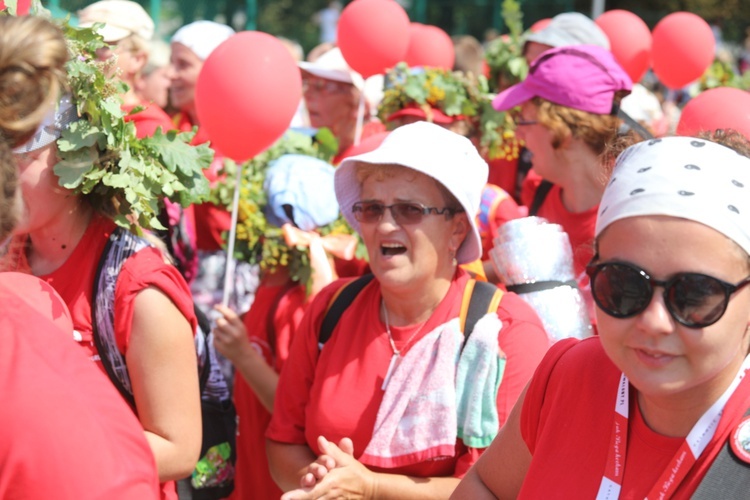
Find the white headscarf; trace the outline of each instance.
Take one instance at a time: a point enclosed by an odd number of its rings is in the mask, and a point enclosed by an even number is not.
[[[201,60],[205,61],[216,48],[235,33],[233,29],[229,26],[211,21],[204,20],[200,20],[181,27],[173,36],[171,40],[172,43],[179,43],[191,49]]]
[[[724,146],[705,140],[688,137],[668,137],[639,143],[627,149],[618,157],[612,176],[601,201],[595,232],[597,236],[614,221],[630,217],[652,215],[664,215],[696,221],[717,230],[731,239],[750,254],[750,159]]]

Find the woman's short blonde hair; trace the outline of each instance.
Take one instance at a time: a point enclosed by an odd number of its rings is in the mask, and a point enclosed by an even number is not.
[[[564,140],[570,137],[582,140],[595,154],[600,155],[605,151],[607,145],[616,137],[619,125],[618,118],[612,115],[599,115],[555,104],[536,96],[532,101],[537,107],[537,121],[553,132],[553,146],[556,150],[561,146]]]

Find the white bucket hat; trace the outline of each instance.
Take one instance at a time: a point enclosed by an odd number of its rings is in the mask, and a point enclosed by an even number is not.
[[[79,27],[91,27],[96,23],[101,23],[105,25],[98,31],[105,42],[115,43],[131,35],[137,35],[147,41],[153,38],[155,27],[154,22],[142,6],[134,1],[126,0],[102,0],[91,4],[78,12]]]
[[[476,223],[482,189],[486,185],[488,177],[488,165],[481,157],[470,140],[440,126],[427,122],[416,122],[398,128],[389,134],[377,149],[357,156],[346,158],[336,170],[334,181],[337,200],[345,218],[354,229],[361,233],[359,224],[352,211],[352,205],[361,198],[361,186],[356,177],[356,165],[361,164],[385,165],[390,164],[403,166],[433,178],[445,187],[459,202],[465,211],[471,228],[456,254],[457,263],[470,263],[481,256],[481,242]]]
[[[362,76],[348,65],[343,56],[339,48],[336,47],[323,54],[313,62],[301,61],[297,64],[301,69],[320,78],[352,84],[359,89],[364,88],[364,80]]]

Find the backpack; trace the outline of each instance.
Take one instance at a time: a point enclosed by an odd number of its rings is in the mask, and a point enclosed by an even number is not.
[[[750,465],[745,460],[738,457],[730,444],[732,440],[740,438],[732,433],[709,469],[696,491],[691,498],[695,500],[732,499],[746,498],[750,489]],[[750,406],[745,413],[744,418],[750,417]],[[747,453],[747,445],[742,446]]]
[[[490,283],[480,280],[470,279],[467,283],[464,291],[460,313],[460,324],[461,330],[464,334],[464,346],[479,319],[489,312],[493,312],[497,310],[503,295],[502,290]],[[319,351],[330,338],[337,323],[343,313],[354,300],[361,290],[375,277],[371,274],[366,274],[343,285],[332,297],[327,310],[322,321],[318,339]]]
[[[203,434],[200,458],[192,475],[191,482],[192,498],[211,500],[227,497],[233,489],[234,467],[236,460],[235,435],[236,430],[235,411],[228,385],[219,367],[213,345],[210,323],[204,314],[194,305],[199,324],[194,338],[198,363]],[[125,361],[116,344],[114,330],[114,310],[115,288],[120,271],[127,258],[151,245],[145,240],[118,226],[111,234],[100,259],[94,281],[92,307],[94,340],[106,372],[114,385],[129,404],[135,408],[131,384]]]

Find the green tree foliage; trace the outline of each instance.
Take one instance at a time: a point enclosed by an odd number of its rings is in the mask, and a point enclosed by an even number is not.
[[[750,11],[747,0],[607,0],[606,5],[607,10],[618,9],[629,10],[637,14],[652,28],[662,18],[671,12],[686,11],[695,13],[710,23],[717,22],[722,27],[725,40],[740,42],[744,39],[744,29],[750,25]],[[576,0],[576,8],[586,13],[590,12],[591,4],[590,0]]]

